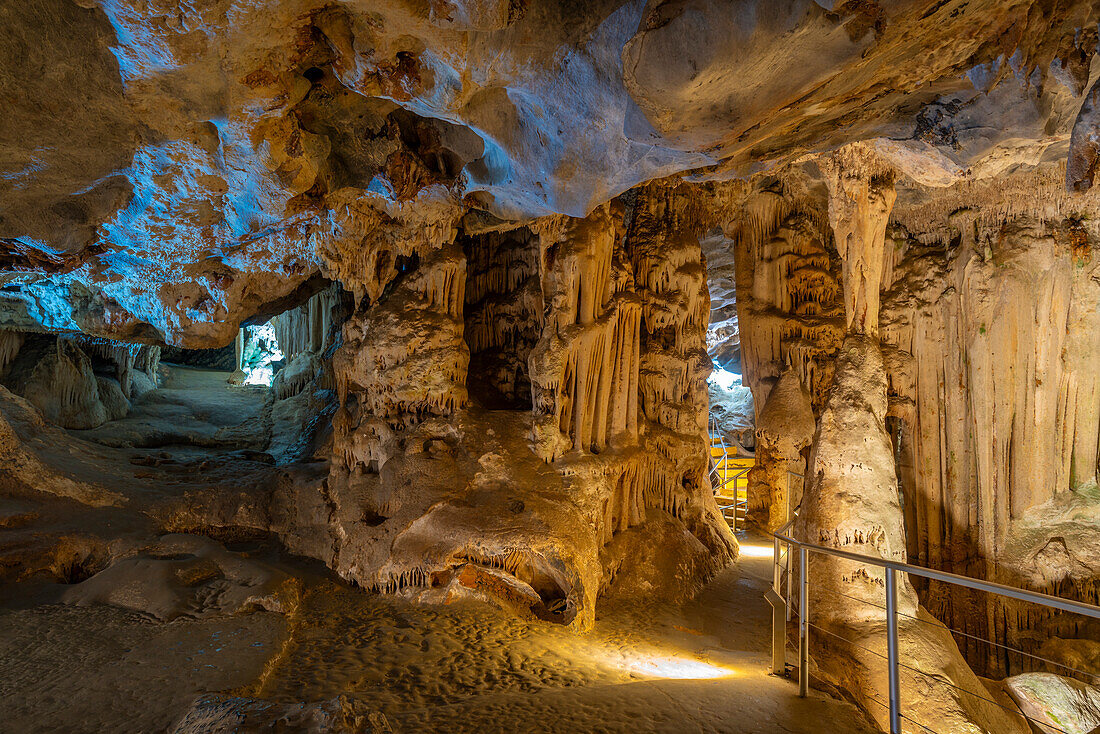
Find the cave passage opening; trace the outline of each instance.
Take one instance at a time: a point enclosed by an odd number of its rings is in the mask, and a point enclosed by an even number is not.
[[[528,358],[541,333],[543,306],[538,264],[538,239],[527,227],[500,233],[489,233],[464,237],[462,244],[467,261],[465,295],[463,311],[464,337],[470,356],[466,387],[471,400],[490,410],[531,410],[532,398]]]
[[[225,346],[205,349],[123,342],[89,336],[0,330],[0,385],[27,401],[51,425],[71,432],[72,437],[99,445],[105,467],[115,458],[139,464],[191,460],[202,461],[235,453],[263,463],[282,464],[311,456],[317,435],[325,431],[335,407],[335,387],[330,365],[349,297],[339,286],[329,285],[279,313],[242,325],[235,340]],[[114,456],[115,449],[137,451],[133,456]]]

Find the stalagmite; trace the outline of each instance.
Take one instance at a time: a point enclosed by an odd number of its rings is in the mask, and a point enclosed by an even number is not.
[[[787,368],[770,392],[759,419],[756,452],[757,466],[768,475],[759,479],[773,490],[766,506],[768,515],[760,524],[773,532],[793,518],[792,510],[800,506],[806,468],[802,453],[812,442],[815,429],[815,420],[808,393],[793,368]]]
[[[891,438],[886,429],[888,400],[886,369],[878,336],[880,283],[883,272],[885,231],[894,197],[892,172],[864,149],[855,146],[840,151],[824,164],[830,193],[829,211],[844,264],[845,303],[848,331],[837,359],[833,385],[818,424],[809,462],[810,478],[794,530],[806,541],[900,562],[907,560],[904,518],[898,490]],[[885,660],[873,650],[881,646],[885,623],[882,608],[886,571],[878,566],[812,553],[808,571],[811,579],[810,620],[824,633],[816,636],[815,676],[846,691],[885,729],[888,723]],[[933,688],[925,695],[905,700],[906,715],[919,722],[934,722],[939,730],[972,727],[1001,732],[1026,731],[1026,725],[1001,710],[962,658],[950,634],[918,606],[917,594],[905,574],[899,574],[897,593],[901,652],[908,665],[901,674],[903,689],[920,691],[929,679],[950,681],[951,685]]]
[[[13,331],[0,331],[0,381],[35,405],[48,420],[64,427],[78,429],[94,428],[109,420],[121,419],[130,411],[130,400],[156,387],[160,347],[137,344],[116,343],[94,337],[30,335]]]

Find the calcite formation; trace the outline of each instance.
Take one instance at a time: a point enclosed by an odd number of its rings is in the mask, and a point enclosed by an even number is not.
[[[1100,690],[1077,680],[1048,673],[1033,673],[1014,676],[1006,681],[1006,687],[1009,693],[1027,715],[1036,721],[1040,730],[1045,734],[1059,732],[1090,732],[1100,725]]]
[[[160,352],[159,347],[112,342],[98,338],[28,334],[14,331],[1,331],[0,339],[0,380],[10,389],[26,398],[51,422],[66,428],[83,429],[96,427],[108,421],[125,417],[130,410],[130,399],[156,388]]]
[[[768,394],[768,399],[762,410],[757,428],[756,456],[757,464],[750,476],[754,490],[770,492],[766,497],[754,496],[750,508],[753,514],[764,508],[768,516],[759,518],[758,524],[775,531],[794,518],[793,510],[800,506],[807,468],[803,452],[810,447],[817,426],[808,394],[794,368],[788,368],[780,377]]]
[[[367,587],[430,595],[493,594],[526,612],[584,626],[591,622],[596,596],[631,559],[615,546],[639,541],[638,535],[618,535],[633,526],[653,521],[649,509],[680,523],[697,538],[695,550],[712,570],[732,556],[735,547],[711,497],[705,453],[707,357],[704,336],[709,301],[697,235],[682,224],[683,202],[671,188],[659,186],[639,193],[626,226],[624,206],[601,208],[585,219],[548,221],[538,232],[504,236],[489,232],[466,243],[412,255],[379,302],[361,305],[348,321],[333,364],[341,406],[334,420],[334,462],[327,489],[336,507],[336,569]],[[507,432],[479,429],[502,411],[511,415]],[[488,353],[477,377],[468,380],[471,357]],[[604,550],[619,560],[601,565]]]
[[[750,520],[771,531],[799,512],[795,530],[808,540],[1095,602],[1100,580],[1100,353],[1097,165],[1100,7],[1086,0],[751,1],[384,0],[370,4],[313,0],[32,0],[0,8],[0,84],[6,109],[0,133],[0,487],[20,501],[87,508],[87,525],[74,535],[44,533],[0,566],[8,576],[92,577],[80,601],[118,600],[109,587],[136,567],[167,578],[199,565],[233,578],[225,609],[269,582],[208,547],[164,534],[269,535],[363,588],[437,603],[472,597],[518,614],[585,629],[603,598],[681,597],[734,558],[738,548],[715,504],[708,478],[708,376],[713,364],[742,375],[753,404],[712,410],[713,430],[757,456],[749,481]],[[919,705],[928,725],[1015,732],[1021,724],[990,703],[978,678],[1036,672],[1007,645],[1095,673],[1097,628],[1067,616],[920,581],[900,587],[912,686],[951,681]],[[868,644],[881,642],[881,573],[868,565],[814,561],[816,622]],[[882,665],[840,645],[818,641],[814,672],[881,722]],[[162,544],[192,544],[202,564],[153,558]],[[238,384],[253,361],[274,373],[270,389]],[[142,594],[178,601],[190,593],[171,584]]]
[[[824,161],[829,189],[829,215],[844,266],[846,334],[837,358],[833,385],[817,427],[809,463],[809,481],[795,525],[797,534],[811,542],[894,561],[906,560],[906,535],[890,436],[886,431],[887,395],[886,367],[878,337],[880,280],[883,272],[885,230],[896,194],[890,173],[878,158],[857,147],[848,147]],[[871,704],[884,700],[884,659],[864,643],[883,627],[882,603],[887,571],[880,566],[814,553],[805,570],[812,578],[809,608],[800,610],[831,637],[819,641],[815,662],[819,676],[862,700],[862,707],[886,729],[888,712]],[[947,731],[976,726],[994,731],[1026,731],[1026,725],[1001,711],[963,659],[948,630],[936,625],[918,605],[917,593],[904,574],[897,574],[896,606],[904,641],[901,652],[908,662],[901,675],[908,691],[918,690],[929,678],[950,683],[905,704],[908,716],[917,721],[932,721]]]

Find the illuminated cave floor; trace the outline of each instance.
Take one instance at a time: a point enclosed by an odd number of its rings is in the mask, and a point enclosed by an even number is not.
[[[0,731],[128,732],[171,731],[198,698],[206,702],[189,712],[190,731],[231,731],[204,723],[204,710],[247,705],[238,697],[287,704],[266,709],[300,711],[299,703],[333,702],[362,712],[360,731],[426,732],[871,732],[855,708],[815,693],[808,700],[797,699],[795,683],[766,675],[770,614],[762,596],[771,561],[749,556],[717,578],[684,608],[623,606],[607,610],[590,633],[576,634],[545,623],[526,623],[479,606],[429,608],[358,592],[330,578],[323,568],[282,560],[304,584],[298,609],[286,616],[269,612],[163,622],[109,606],[72,607],[56,603],[64,587],[56,584],[0,588]],[[300,731],[304,724],[272,729],[271,712],[241,731]],[[270,550],[237,548],[271,561]]]

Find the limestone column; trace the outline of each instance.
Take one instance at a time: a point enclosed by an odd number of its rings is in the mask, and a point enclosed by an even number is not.
[[[803,484],[790,476],[791,471],[797,475],[803,474],[805,469],[802,451],[811,444],[815,430],[815,422],[809,395],[794,367],[788,367],[771,390],[760,414],[757,429],[756,463],[760,481],[770,489],[768,515],[764,522],[768,530],[775,531],[789,521],[791,508],[800,505]]]
[[[829,216],[843,265],[843,285],[847,333],[836,361],[834,381],[817,425],[809,462],[809,481],[795,528],[797,537],[813,543],[900,562],[906,561],[906,537],[890,438],[886,428],[887,378],[878,335],[878,325],[885,233],[895,196],[892,171],[866,147],[856,143],[841,149],[822,163],[829,191]],[[812,676],[845,692],[887,732],[889,721],[884,604],[885,570],[873,565],[812,554],[809,568]],[[899,632],[903,713],[933,731],[1027,732],[1027,725],[987,700],[993,698],[963,660],[952,636],[918,605],[917,595],[905,574],[898,575]],[[924,731],[906,720],[902,731]]]
[[[878,325],[885,232],[896,196],[892,171],[863,146],[851,144],[823,162],[829,193],[829,217],[843,269],[843,292],[847,333],[836,362],[834,382],[818,424],[809,464],[810,477],[797,526],[801,537],[811,542],[903,562],[906,558],[904,523],[898,493],[891,441],[885,425],[887,404],[885,371],[879,346]],[[883,604],[884,570],[875,567],[817,555],[812,568],[817,616],[837,618],[841,622],[878,615],[877,608],[841,597],[837,602],[837,592],[879,605]],[[914,614],[917,597],[907,582],[899,590],[899,603],[906,614]]]

